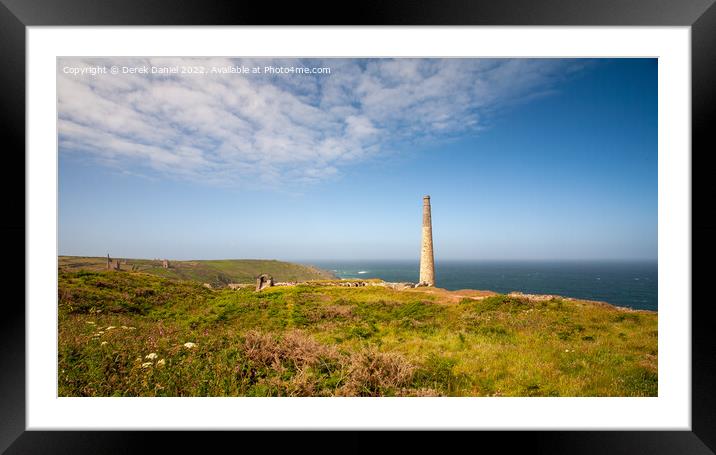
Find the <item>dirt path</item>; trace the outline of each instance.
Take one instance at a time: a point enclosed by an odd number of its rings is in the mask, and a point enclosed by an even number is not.
[[[442,288],[426,287],[422,287],[405,290],[409,292],[421,293],[439,296],[448,300],[451,302],[458,302],[463,299],[466,298],[478,300],[497,294],[496,292],[479,290],[466,289],[451,291]]]

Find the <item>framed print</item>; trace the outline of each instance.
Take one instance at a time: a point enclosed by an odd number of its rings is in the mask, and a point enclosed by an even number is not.
[[[714,452],[713,339],[699,258],[711,257],[714,228],[692,203],[711,200],[712,186],[697,177],[709,168],[701,161],[712,144],[708,119],[713,110],[716,8],[708,1],[669,6],[656,1],[607,10],[596,2],[492,5],[449,3],[362,9],[349,19],[316,19],[310,13],[239,5],[101,4],[3,1],[4,117],[15,146],[11,155],[25,171],[25,210],[3,226],[7,235],[25,233],[25,307],[13,306],[4,319],[2,448],[13,454],[60,448],[75,453],[163,446],[150,430],[222,430],[364,430],[335,436],[361,443],[368,430],[481,430],[480,436],[501,442],[504,430],[516,431],[513,443],[559,452]],[[184,449],[198,442],[183,432],[175,438]],[[20,185],[7,179],[7,195]],[[18,264],[5,265],[18,276]]]

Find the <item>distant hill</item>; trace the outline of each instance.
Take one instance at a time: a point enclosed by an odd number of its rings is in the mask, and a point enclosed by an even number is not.
[[[120,270],[142,272],[168,278],[198,281],[202,283],[208,283],[216,287],[222,287],[230,283],[252,283],[258,275],[265,273],[273,276],[275,281],[299,281],[332,279],[336,278],[332,273],[312,266],[272,260],[237,259],[217,260],[169,261],[169,267],[164,269],[162,260],[119,258],[111,258],[120,261]],[[96,271],[106,270],[106,257],[90,257],[58,256],[58,264],[60,269],[68,271],[77,271],[81,270]]]

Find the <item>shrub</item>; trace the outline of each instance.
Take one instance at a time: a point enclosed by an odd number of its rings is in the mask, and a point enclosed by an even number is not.
[[[295,330],[288,332],[280,339],[268,334],[250,330],[245,336],[243,347],[245,357],[251,361],[264,367],[271,367],[278,370],[285,368],[299,372],[311,367],[324,366],[336,361],[339,355],[335,349],[321,344],[299,331]]]
[[[397,353],[385,353],[378,351],[374,348],[367,348],[350,357],[349,378],[347,383],[340,392],[342,395],[353,396],[374,396],[393,395],[401,388],[409,384],[412,379],[415,370],[414,366]]]

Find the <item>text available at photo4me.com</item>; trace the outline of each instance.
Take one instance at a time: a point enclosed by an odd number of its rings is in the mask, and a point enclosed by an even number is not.
[[[164,75],[186,74],[209,75],[222,75],[226,74],[249,75],[331,75],[331,67],[278,66],[257,66],[235,65],[210,66],[196,65],[144,65],[128,66],[114,65],[110,66],[102,65],[92,66],[63,66],[62,73],[80,76],[94,76],[127,74]]]

